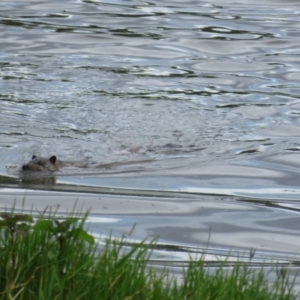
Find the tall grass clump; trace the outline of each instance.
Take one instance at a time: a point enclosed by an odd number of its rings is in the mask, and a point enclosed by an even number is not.
[[[248,267],[247,263],[238,262],[230,266],[224,261],[209,270],[204,260],[202,259],[196,261],[194,260],[190,261],[189,266],[184,274],[183,284],[179,288],[179,292],[183,299],[227,299],[272,300],[278,299],[282,300],[293,299],[297,298],[293,290],[295,278],[290,282],[291,278],[288,275],[288,269],[284,268],[278,269],[277,278],[276,282],[270,283],[267,279],[265,271],[262,267],[256,269],[252,269]]]
[[[155,247],[154,242],[148,243],[143,241],[136,245],[129,247],[124,240],[116,241],[110,238],[101,250],[90,234],[85,229],[87,214],[83,217],[74,214],[62,219],[50,213],[46,217],[44,213],[34,220],[32,215],[12,213],[1,213],[0,228],[0,299],[48,300],[59,299],[121,299],[125,300],[166,299],[231,299],[263,299],[282,300],[295,299],[292,289],[293,285],[289,283],[287,273],[284,269],[280,271],[276,282],[270,285],[267,281],[262,269],[257,273],[248,269],[246,264],[238,263],[229,271],[222,265],[216,268],[214,274],[209,273],[206,264],[202,258],[197,261],[191,261],[189,267],[183,274],[183,282],[179,284],[166,271],[159,274],[150,269],[148,265],[151,248]]]

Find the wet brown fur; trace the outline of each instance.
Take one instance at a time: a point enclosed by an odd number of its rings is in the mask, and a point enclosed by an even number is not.
[[[58,170],[63,166],[66,164],[61,161],[60,161],[55,157],[57,156],[51,156],[50,158],[46,158],[38,157],[35,155],[33,155],[31,160],[26,164],[25,163],[22,167],[22,171],[35,171],[33,172],[42,171],[46,171],[53,172]]]

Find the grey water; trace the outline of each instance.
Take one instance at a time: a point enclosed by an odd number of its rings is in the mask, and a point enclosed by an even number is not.
[[[0,208],[10,207],[17,200],[16,208],[21,208],[25,196],[25,210],[39,209],[58,204],[62,213],[72,210],[75,202],[82,208],[91,208],[91,230],[97,235],[129,236],[137,240],[159,236],[159,242],[165,246],[165,251],[158,251],[156,259],[174,263],[188,260],[190,253],[200,253],[204,248],[210,261],[228,256],[233,262],[238,258],[248,260],[254,250],[254,264],[274,262],[292,264],[299,261],[300,241],[300,187],[300,97],[300,28],[299,24],[300,4],[294,1],[262,0],[259,4],[244,0],[237,3],[230,0],[208,1],[140,1],[120,0],[16,1],[12,0],[1,3],[0,17]],[[34,180],[25,180],[18,170],[34,155],[46,156],[56,155],[59,159],[83,163],[85,168],[67,167],[50,176],[45,173]]]

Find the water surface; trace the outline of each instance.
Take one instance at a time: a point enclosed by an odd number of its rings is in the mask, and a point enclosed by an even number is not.
[[[278,261],[284,264],[299,260],[300,241],[298,235],[300,223],[299,212],[299,164],[300,109],[299,92],[300,70],[299,20],[300,5],[292,1],[261,1],[259,5],[246,0],[235,3],[230,0],[201,2],[195,1],[54,1],[26,1],[10,1],[3,5],[0,15],[0,86],[1,117],[0,122],[0,139],[1,207],[10,207],[15,198],[19,201],[17,206],[21,208],[22,197],[26,196],[25,209],[42,209],[49,205],[60,204],[61,213],[71,210],[76,199],[84,202],[84,207],[92,207],[91,221],[94,234],[108,235],[112,229],[117,237],[132,231],[131,236],[137,240],[158,235],[166,250],[158,254],[167,262],[185,261],[190,251],[199,253],[206,248],[212,256],[249,259],[255,248],[255,263]],[[67,167],[53,175],[38,176],[38,180],[22,180],[18,169],[34,155],[46,156],[56,155],[59,159],[85,163],[85,168]]]

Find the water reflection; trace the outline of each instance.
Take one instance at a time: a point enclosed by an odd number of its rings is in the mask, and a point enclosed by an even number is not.
[[[89,230],[100,237],[108,236],[112,229],[116,237],[126,235],[133,240],[159,236],[159,241],[161,250],[173,252],[172,260],[186,260],[189,253],[199,254],[205,250],[208,254],[225,258],[230,253],[230,257],[249,259],[251,250],[256,250],[253,262],[290,261],[298,261],[298,254],[300,243],[297,232],[300,225],[297,212],[253,202],[243,202],[243,199],[236,198],[236,202],[232,202],[232,198],[228,197],[209,196],[201,195],[188,197],[183,195],[176,197],[162,195],[158,197],[154,195],[150,196],[116,195],[104,193],[100,194],[65,192],[54,192],[38,190],[25,190],[1,189],[0,202],[3,210],[10,203],[16,200],[15,209],[26,211],[39,211],[57,205],[58,212],[63,214],[68,211],[73,210],[75,206],[82,211],[93,208],[89,220]]]

